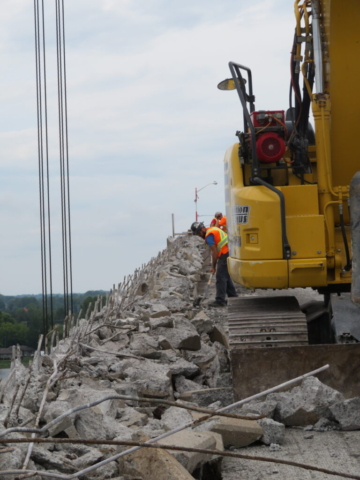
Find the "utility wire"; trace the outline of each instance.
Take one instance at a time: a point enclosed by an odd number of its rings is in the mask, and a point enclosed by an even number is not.
[[[62,86],[62,65],[61,42],[61,30],[60,17],[59,0],[55,0],[56,18],[56,34],[57,56],[57,70],[58,92],[58,111],[59,133],[60,170],[61,207],[62,223],[62,241],[63,263],[63,277],[64,299],[64,311],[66,316],[68,312],[68,289],[67,266],[67,245],[66,241],[67,237],[66,230],[66,195],[64,179],[65,174],[64,169],[64,147],[63,124],[63,109]]]
[[[62,237],[63,259],[64,310],[66,314],[73,312],[73,296],[72,273],[71,227],[70,183],[69,160],[68,135],[67,106],[67,98],[66,75],[65,28],[64,0],[55,0],[56,16],[57,61],[58,95],[59,125],[60,165],[61,202],[62,220]]]
[[[51,321],[50,326],[51,330],[54,326],[53,315],[53,299],[52,276],[52,261],[51,228],[51,220],[50,197],[50,185],[49,162],[49,152],[48,129],[48,118],[47,95],[47,83],[46,52],[45,25],[44,0],[42,0],[42,26],[43,48],[43,64],[44,86],[44,105],[45,127],[45,147],[46,159],[47,193],[47,201],[48,223],[48,229],[49,273],[49,284],[50,292],[49,290],[50,300],[50,317]]]
[[[45,0],[34,0],[35,59],[36,81],[38,156],[40,228],[42,298],[43,322],[42,328],[45,336],[54,323],[53,306],[52,234],[51,229],[49,143],[47,76],[45,18]],[[62,260],[64,299],[64,316],[72,315],[73,311],[72,266],[70,207],[70,183],[67,110],[66,68],[65,55],[65,29],[64,0],[55,0],[56,40],[58,103],[58,122],[60,165],[61,220],[62,242]]]
[[[41,254],[41,266],[42,288],[43,320],[43,331],[47,332],[47,289],[46,266],[46,249],[45,226],[45,215],[44,192],[43,158],[43,136],[42,107],[42,95],[41,72],[40,32],[39,4],[38,0],[34,0],[34,13],[35,35],[35,56],[36,78],[37,110],[38,147],[39,188],[40,220]]]
[[[67,106],[67,85],[66,62],[65,35],[65,19],[64,4],[64,0],[62,0],[62,28],[63,50],[64,92],[64,108],[65,118],[64,116],[65,124],[65,147],[67,175],[67,186],[68,208],[68,235],[69,257],[69,267],[70,289],[70,302],[71,312],[73,312],[73,294],[72,271],[72,255],[71,232],[71,217],[70,213],[71,209],[70,194],[70,181],[69,158],[68,133]]]

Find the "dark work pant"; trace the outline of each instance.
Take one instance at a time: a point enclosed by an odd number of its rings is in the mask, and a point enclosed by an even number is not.
[[[233,283],[229,275],[227,265],[227,259],[229,255],[228,253],[222,255],[218,258],[216,272],[216,301],[223,305],[226,303],[226,295],[233,297],[238,296],[236,291]]]

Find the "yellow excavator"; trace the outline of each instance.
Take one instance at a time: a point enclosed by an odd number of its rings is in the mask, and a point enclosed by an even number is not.
[[[296,0],[294,5],[295,15],[295,33],[291,50],[289,106],[287,110],[256,110],[251,68],[234,62],[229,63],[231,77],[217,85],[220,90],[237,90],[243,113],[243,130],[235,133],[239,141],[227,150],[224,161],[225,181],[225,196],[230,250],[228,268],[233,281],[255,291],[255,295],[247,295],[229,300],[229,330],[233,373],[236,397],[240,399],[328,363],[330,368],[321,379],[349,396],[360,395],[360,190],[360,149],[356,132],[360,124],[360,0]],[[269,289],[279,290],[309,287],[323,296],[323,300],[310,301],[300,306],[295,296],[287,294],[282,296],[266,295]],[[314,128],[309,119],[312,110]]]

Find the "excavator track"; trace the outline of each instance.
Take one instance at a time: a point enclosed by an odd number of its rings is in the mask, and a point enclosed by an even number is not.
[[[360,343],[352,344],[308,344],[307,316],[301,311],[297,299],[291,296],[277,296],[273,297],[256,296],[232,298],[228,300],[228,320],[231,363],[235,400],[243,399],[328,364],[330,368],[318,376],[321,381],[343,393],[346,397],[351,398],[360,395]]]
[[[290,296],[282,297],[249,297],[231,298],[228,302],[228,315],[229,337],[230,347],[239,349],[244,348],[270,348],[280,346],[285,346],[308,345],[308,334],[306,316],[300,309],[297,299]]]

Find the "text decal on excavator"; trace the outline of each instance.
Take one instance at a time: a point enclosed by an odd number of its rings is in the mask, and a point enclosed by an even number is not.
[[[243,225],[248,223],[249,219],[250,210],[250,206],[246,205],[235,205],[234,210],[234,216],[235,221],[237,224],[241,224]]]

